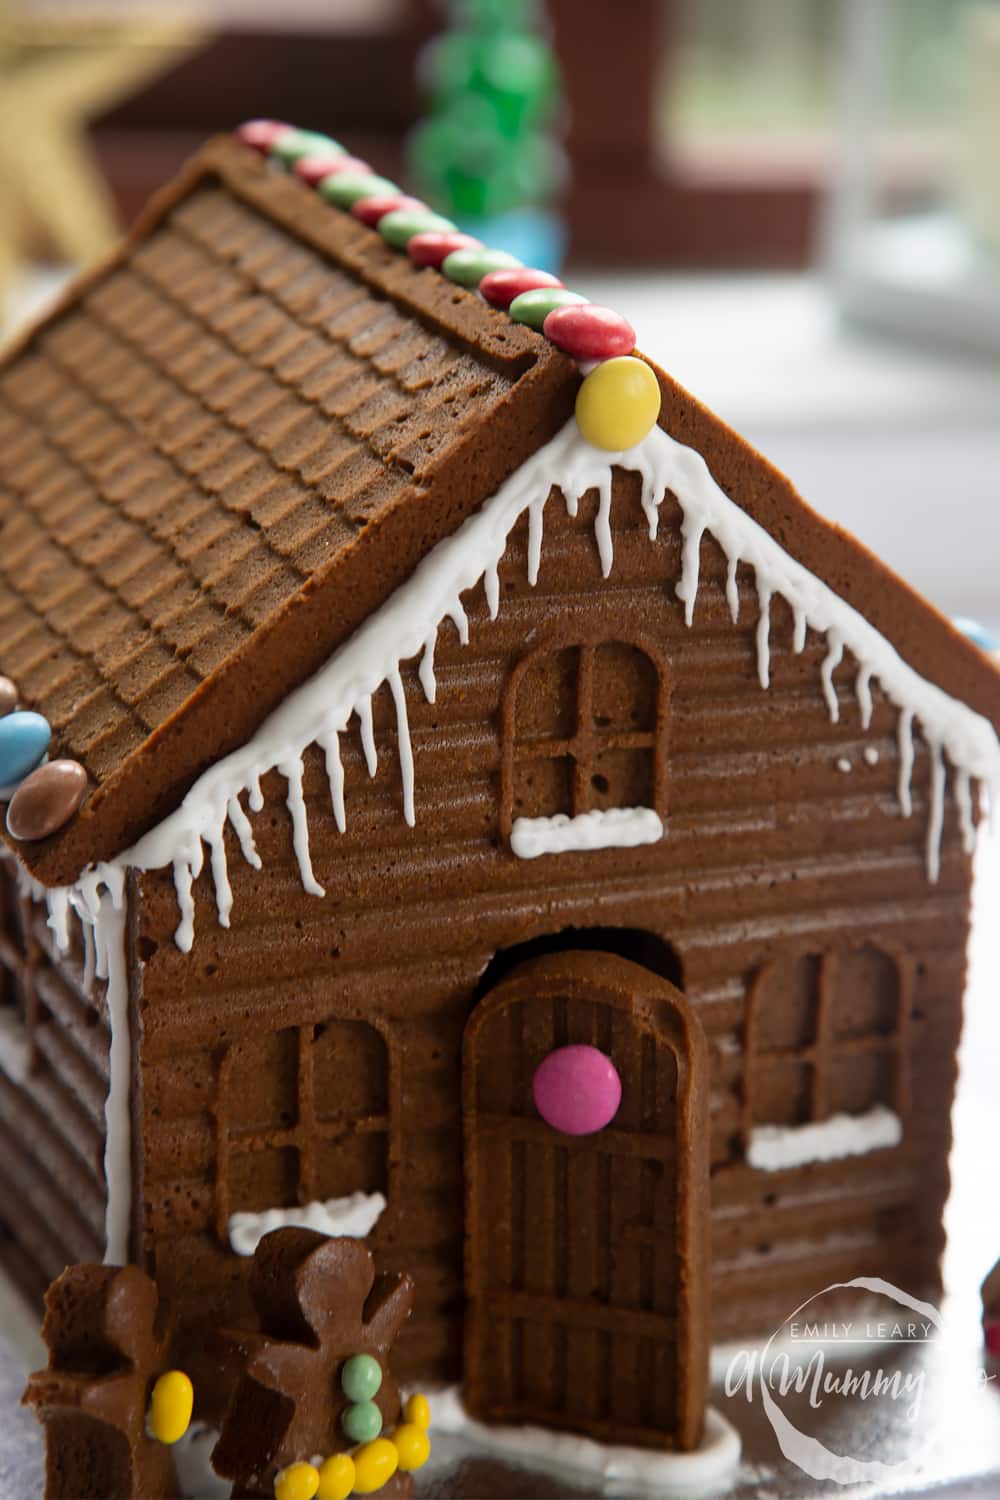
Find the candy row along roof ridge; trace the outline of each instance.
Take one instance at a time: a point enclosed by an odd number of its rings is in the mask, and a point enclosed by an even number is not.
[[[386,243],[407,253],[414,265],[434,267],[454,283],[479,292],[490,305],[540,332],[566,354],[588,364],[632,354],[636,346],[636,331],[625,317],[566,288],[551,272],[525,266],[509,252],[489,248],[417,198],[410,196],[331,137],[274,120],[256,119],[243,123],[236,131],[238,138],[318,191],[324,199],[377,230]]]

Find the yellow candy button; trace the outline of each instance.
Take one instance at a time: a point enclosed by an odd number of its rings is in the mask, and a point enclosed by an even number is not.
[[[408,1398],[403,1409],[403,1415],[406,1423],[411,1423],[424,1430],[428,1429],[430,1425],[431,1415],[429,1402],[423,1394],[415,1393]]]
[[[186,1432],[191,1421],[194,1394],[192,1383],[188,1376],[180,1370],[171,1370],[160,1376],[155,1383],[152,1391],[149,1415],[149,1431],[156,1440],[167,1445],[176,1443]]]
[[[354,1489],[356,1476],[355,1463],[350,1454],[340,1453],[327,1458],[319,1469],[319,1484],[316,1493],[316,1500],[347,1500]]]
[[[317,1494],[319,1483],[319,1471],[309,1462],[296,1462],[282,1470],[276,1476],[274,1482],[275,1500],[313,1500]]]
[[[374,1493],[392,1478],[398,1466],[399,1458],[396,1448],[390,1440],[380,1437],[356,1450],[353,1455],[355,1467],[355,1493],[366,1495]]]
[[[631,448],[641,441],[657,422],[661,405],[661,392],[656,376],[645,362],[633,356],[621,356],[603,361],[584,380],[578,393],[575,410],[578,427],[585,440],[602,450],[617,452]]]
[[[430,1441],[426,1431],[414,1423],[405,1423],[398,1426],[392,1435],[391,1440],[397,1449],[400,1470],[407,1472],[414,1471],[422,1467],[427,1461],[430,1455]]]

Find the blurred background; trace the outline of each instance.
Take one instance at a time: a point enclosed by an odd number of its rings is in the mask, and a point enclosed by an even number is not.
[[[0,0],[0,290],[7,333],[50,296],[71,267],[92,260],[205,136],[253,116],[272,116],[335,135],[352,151],[529,261],[561,264],[568,285],[629,315],[646,350],[789,471],[812,504],[856,532],[947,612],[1000,623],[995,515],[1000,505],[1000,0],[526,0],[203,0],[182,9],[159,0]]]

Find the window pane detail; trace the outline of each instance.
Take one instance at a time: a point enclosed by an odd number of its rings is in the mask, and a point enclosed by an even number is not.
[[[812,1068],[808,1063],[792,1063],[760,1065],[753,1090],[753,1123],[760,1124],[798,1125],[807,1123],[812,1117]]]
[[[663,818],[666,799],[666,678],[653,647],[622,641],[554,645],[538,649],[516,667],[503,709],[503,758],[501,824],[508,835],[516,819],[582,818],[589,813],[614,809],[650,808]]]
[[[519,688],[517,709],[519,737],[527,739],[540,738],[568,739],[576,732],[576,705],[579,650],[575,646],[540,655],[523,675]]]
[[[880,1105],[901,1117],[906,1113],[908,1086],[906,1071],[909,994],[908,969],[890,953],[870,944],[778,959],[763,970],[751,990],[744,1104],[744,1128],[747,1140],[754,1127],[818,1124],[836,1115],[865,1115]]]
[[[261,1212],[345,1197],[355,1192],[385,1192],[388,1178],[391,1078],[389,1047],[381,1032],[364,1022],[334,1017],[324,1022],[246,1037],[231,1045],[218,1076],[220,1126],[216,1178],[216,1223],[220,1239],[228,1240],[228,1220],[235,1212]]]
[[[659,673],[646,653],[624,642],[611,642],[600,646],[595,655],[592,696],[593,723],[599,729],[614,729],[652,732],[656,726]]]
[[[896,1029],[899,1004],[899,974],[897,966],[889,955],[871,946],[839,953],[836,960],[837,980],[837,1001],[834,1010],[834,1035],[839,1038],[859,1037],[875,1033],[888,1036]]]
[[[228,1114],[230,1129],[233,1133],[282,1130],[293,1127],[298,1119],[298,1032],[294,1027],[285,1030],[242,1038],[232,1049],[228,1095]]]
[[[531,760],[517,763],[514,775],[514,817],[552,816],[556,813],[572,814],[573,809],[574,762],[569,756],[545,760]]]
[[[816,1038],[820,987],[820,958],[816,954],[777,961],[769,968],[757,1020],[756,1047],[761,1052],[792,1050],[810,1046]]]
[[[321,1121],[338,1120],[342,1121],[383,1114],[388,1110],[388,1057],[385,1042],[379,1033],[366,1023],[341,1020],[332,1020],[316,1027],[312,1046],[316,1118]]]

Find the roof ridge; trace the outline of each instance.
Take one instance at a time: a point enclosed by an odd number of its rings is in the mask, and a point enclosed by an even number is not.
[[[634,328],[625,317],[570,290],[550,271],[528,267],[511,253],[489,247],[355,157],[335,138],[275,120],[255,119],[242,123],[234,133],[244,144],[295,175],[327,201],[378,231],[385,243],[406,254],[415,266],[436,268],[448,280],[467,289],[477,289],[492,307],[508,312],[513,322],[534,328],[564,352],[588,365],[634,352],[637,340]]]

